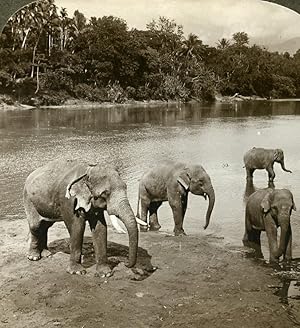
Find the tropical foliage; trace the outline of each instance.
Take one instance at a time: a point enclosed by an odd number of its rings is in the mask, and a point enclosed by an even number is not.
[[[77,9],[71,18],[65,8],[58,9],[53,0],[44,0],[23,8],[9,20],[0,38],[0,93],[8,95],[20,101],[31,104],[59,104],[70,98],[101,102],[105,101],[116,102],[123,102],[129,99],[142,100],[214,100],[216,93],[231,95],[238,93],[244,95],[255,95],[270,98],[300,96],[300,49],[293,57],[288,53],[272,53],[260,46],[250,45],[248,33],[244,32],[233,33],[231,40],[223,38],[213,47],[207,45],[195,34],[185,35],[182,26],[164,16],[148,23],[145,30],[129,29],[125,20],[113,16],[93,17],[88,21]]]

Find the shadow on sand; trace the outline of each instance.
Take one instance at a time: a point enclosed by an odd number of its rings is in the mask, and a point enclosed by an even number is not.
[[[151,261],[151,257],[147,251],[139,246],[138,251],[137,263],[134,268],[131,268],[131,271],[135,274],[132,280],[143,280],[149,277],[157,268],[152,265]],[[111,269],[115,269],[120,263],[125,261],[128,257],[128,246],[108,241],[107,244],[107,251],[108,261]],[[96,264],[94,256],[94,250],[92,241],[92,237],[84,237],[82,251],[83,259],[82,264],[84,268],[89,268]],[[49,249],[53,256],[54,255],[59,252],[70,254],[69,243],[69,238],[54,240],[53,242],[49,243]]]

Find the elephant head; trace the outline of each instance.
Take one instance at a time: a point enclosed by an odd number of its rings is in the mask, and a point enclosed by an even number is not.
[[[279,245],[276,256],[278,258],[285,252],[287,245],[287,241],[289,240],[291,231],[290,218],[292,210],[296,211],[296,207],[294,202],[292,193],[289,190],[283,189],[275,190],[270,190],[262,200],[261,205],[263,211],[266,216],[269,212],[278,227],[279,226],[281,229],[280,240]]]
[[[209,203],[206,215],[206,222],[204,228],[205,230],[209,224],[212,211],[214,206],[215,200],[215,195],[213,187],[209,176],[201,165],[192,165],[184,168],[177,179],[178,182],[183,186],[186,191],[189,191],[196,195],[201,195],[206,199],[208,195]]]
[[[292,173],[291,171],[286,169],[285,167],[284,158],[284,154],[282,149],[275,149],[274,152],[274,162],[276,162],[280,163],[281,166],[283,170],[287,172]]]
[[[129,203],[127,196],[127,189],[126,185],[121,178],[118,173],[114,168],[106,167],[105,168],[99,165],[88,165],[86,171],[73,179],[72,180],[67,187],[66,196],[67,198],[74,197],[74,209],[75,211],[81,208],[87,213],[101,209],[106,210],[109,215],[114,215],[120,219],[124,224],[128,232],[129,238],[129,256],[128,267],[131,267],[135,265],[137,257],[138,241],[138,229],[134,214]]]

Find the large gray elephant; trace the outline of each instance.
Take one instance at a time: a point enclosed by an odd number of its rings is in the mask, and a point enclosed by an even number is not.
[[[56,160],[33,171],[26,180],[24,190],[24,204],[30,230],[30,245],[28,255],[29,260],[40,260],[42,252],[47,252],[47,236],[48,228],[58,221],[64,221],[70,235],[70,262],[67,271],[72,274],[84,274],[85,271],[81,264],[81,258],[85,221],[88,221],[91,229],[96,261],[96,274],[109,276],[112,272],[107,262],[107,227],[104,215],[104,209],[111,215],[115,215],[124,223],[129,235],[129,257],[127,266],[132,267],[136,264],[138,245],[138,229],[134,214],[127,198],[126,185],[114,168],[97,164],[88,164],[78,160]]]
[[[270,250],[270,262],[277,262],[280,256],[287,260],[291,260],[292,254],[292,233],[290,221],[292,210],[297,210],[294,202],[292,193],[286,189],[277,189],[267,188],[265,189],[259,190],[250,195],[246,205],[245,216],[245,233],[243,239],[244,245],[254,248],[260,256],[262,256],[260,239],[261,231],[266,231]],[[279,226],[281,228],[280,241],[278,247],[277,236],[277,230]]]
[[[166,161],[153,168],[142,176],[139,185],[139,191],[137,215],[142,221],[147,222],[147,215],[149,210],[149,230],[159,230],[161,227],[158,221],[157,211],[163,201],[168,201],[171,207],[175,224],[174,231],[175,235],[185,235],[183,227],[183,222],[187,206],[188,196],[189,192],[209,198],[209,203],[206,215],[206,222],[204,228],[205,230],[209,224],[211,215],[215,201],[215,193],[209,176],[201,165],[188,165],[180,162]],[[141,231],[147,231],[148,227],[140,226]],[[141,203],[141,213],[139,213],[139,203]]]
[[[266,169],[269,177],[269,181],[273,181],[275,177],[275,173],[273,167],[274,163],[276,162],[280,163],[283,170],[287,172],[293,173],[285,168],[284,159],[284,154],[282,149],[272,149],[258,148],[254,147],[246,152],[244,156],[244,162],[247,175],[247,178],[253,178],[253,174],[256,169]]]

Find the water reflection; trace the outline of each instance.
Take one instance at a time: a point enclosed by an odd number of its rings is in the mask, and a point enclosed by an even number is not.
[[[275,185],[273,181],[269,181],[266,187],[262,188],[259,188],[254,185],[253,180],[254,179],[246,179],[246,183],[244,195],[244,203],[246,204],[248,200],[248,199],[255,191],[267,188],[270,188],[275,189]]]
[[[57,109],[25,110],[16,112],[12,111],[0,113],[0,129],[4,129],[9,128],[16,129],[35,128],[40,129],[60,126],[61,127],[72,127],[78,129],[95,129],[104,128],[108,125],[113,124],[143,124],[147,123],[154,124],[171,125],[177,122],[183,121],[194,122],[200,121],[206,118],[219,118],[222,122],[222,118],[235,117],[239,118],[280,115],[300,115],[300,102],[268,102],[260,101],[258,102],[248,102],[228,104],[218,103],[211,105],[201,106],[198,104],[167,104],[159,106],[132,107],[126,106],[118,106],[109,108]]]

